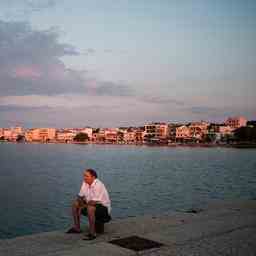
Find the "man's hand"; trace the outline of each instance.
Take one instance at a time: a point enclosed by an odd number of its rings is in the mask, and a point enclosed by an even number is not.
[[[82,206],[86,204],[86,200],[84,196],[79,196],[78,194],[77,199],[77,200],[80,206]]]
[[[98,202],[96,201],[90,200],[87,204],[91,206],[95,206]]]

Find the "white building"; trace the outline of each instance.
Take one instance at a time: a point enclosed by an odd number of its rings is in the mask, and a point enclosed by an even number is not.
[[[57,131],[56,136],[56,140],[62,142],[68,142],[73,140],[76,135],[76,133],[71,131]]]

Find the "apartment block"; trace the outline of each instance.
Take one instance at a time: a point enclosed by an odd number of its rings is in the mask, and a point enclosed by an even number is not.
[[[76,135],[76,133],[71,131],[57,131],[56,134],[56,139],[59,141],[64,142],[68,142],[73,140]]]
[[[132,143],[136,142],[136,132],[134,131],[125,131],[123,134],[123,140],[124,142],[130,144],[128,143]]]
[[[191,132],[189,127],[185,125],[183,125],[176,128],[176,140],[181,141],[193,139],[192,138]]]
[[[202,121],[200,122],[193,122],[188,125],[188,127],[190,130],[190,134],[193,140],[194,139],[199,141],[202,140],[204,136],[208,133],[208,127],[211,125],[207,122]]]
[[[151,124],[147,124],[144,126],[145,134],[144,132],[144,137],[154,139],[166,139],[168,134],[168,125],[165,123],[149,123]]]
[[[117,141],[118,133],[118,129],[116,128],[107,128],[109,129],[104,129],[105,142],[110,143],[116,143]]]
[[[19,135],[24,135],[24,131],[22,127],[13,127],[11,128],[2,128],[2,131],[0,133],[0,137],[4,137],[5,140],[14,141],[16,141]]]
[[[31,129],[25,133],[25,137],[27,141],[37,141],[44,142],[51,141],[56,139],[56,129],[54,128],[34,128],[36,129]]]
[[[236,129],[247,125],[247,119],[245,117],[239,116],[241,117],[229,117],[225,122],[226,125],[232,127],[230,128]]]
[[[182,126],[182,124],[174,123],[169,123],[168,126],[168,134],[167,136],[169,140],[169,142],[175,142],[176,140],[176,129],[181,126]]]

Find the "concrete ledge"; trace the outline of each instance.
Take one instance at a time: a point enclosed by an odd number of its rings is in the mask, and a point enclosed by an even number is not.
[[[125,255],[139,255],[135,252],[109,243],[107,242],[113,239],[136,235],[156,241],[166,245],[163,247],[139,252],[140,255],[247,255],[256,255],[256,213],[256,200],[247,201],[243,200],[233,202],[215,201],[210,202],[206,207],[197,213],[184,213],[180,212],[172,213],[160,216],[142,216],[113,221],[106,225],[106,232],[95,240],[91,241],[82,241],[82,234],[65,234],[64,230],[20,237],[12,239],[0,240],[0,256],[26,256],[35,255],[39,256],[44,255],[54,256],[63,255]]]

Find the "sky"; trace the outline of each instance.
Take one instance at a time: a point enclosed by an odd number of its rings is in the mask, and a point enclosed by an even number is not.
[[[214,0],[183,0],[96,0],[92,1],[82,0],[0,0],[0,127],[22,126],[27,127],[100,127],[139,126],[149,122],[186,122],[203,120],[213,122],[223,122],[227,117],[242,115],[249,120],[256,120],[256,0]]]

